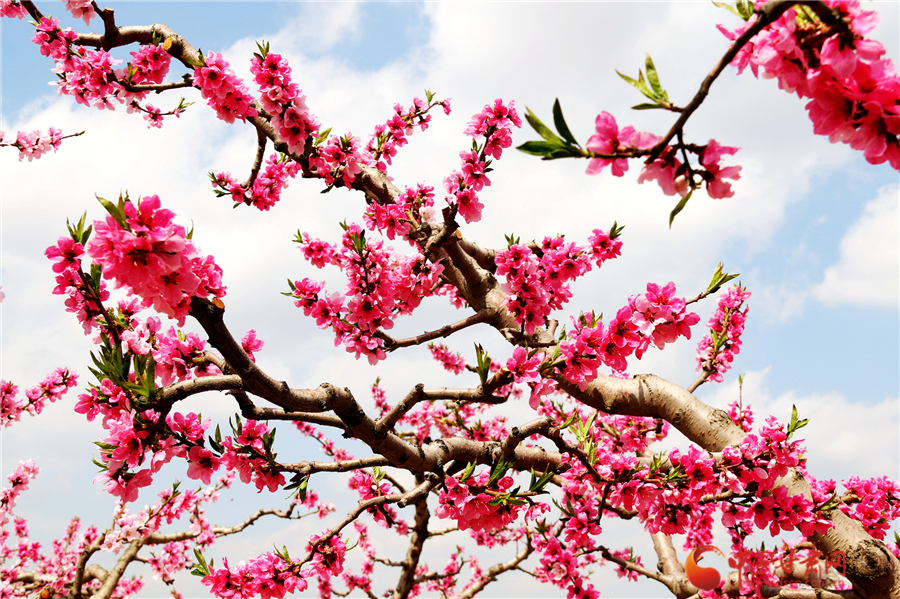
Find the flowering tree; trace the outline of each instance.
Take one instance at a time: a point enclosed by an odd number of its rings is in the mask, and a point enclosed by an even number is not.
[[[209,173],[213,192],[241,209],[271,210],[292,178],[323,179],[324,191],[346,187],[365,199],[360,221],[344,220],[339,240],[329,242],[298,231],[295,241],[311,266],[337,268],[347,280],[342,293],[313,278],[289,279],[284,295],[353,356],[375,365],[420,344],[461,381],[458,389],[411,383],[406,396],[392,403],[377,380],[371,389],[373,412],[337,380],[304,390],[272,377],[255,359],[265,346],[253,330],[234,333],[227,323],[224,272],[157,195],[102,199],[105,220],[73,219],[47,254],[62,301],[97,346],[74,411],[101,425],[97,482],[119,501],[110,528],[82,527],[76,518],[47,555],[12,510],[39,468],[25,461],[11,474],[0,498],[1,596],[129,597],[142,586],[126,569],[144,561],[164,582],[189,569],[218,597],[279,597],[315,586],[321,596],[382,593],[372,584],[376,567],[397,573],[386,596],[474,596],[505,572],[519,570],[574,597],[597,597],[589,572],[604,563],[629,579],[652,578],[676,596],[900,597],[900,547],[885,534],[900,514],[900,485],[887,479],[818,480],[808,470],[795,432],[807,423],[794,411],[788,423],[770,416],[756,429],[751,408],[735,400],[726,414],[692,395],[700,385],[721,381],[739,352],[750,293],[718,264],[707,287],[680,294],[672,282],[648,282],[621,306],[569,308],[573,282],[621,254],[624,230],[615,222],[576,242],[559,235],[528,242],[509,235],[506,248],[483,248],[464,234],[486,209],[479,197],[523,121],[513,101],[493,100],[469,121],[459,167],[444,178],[442,198],[426,183],[400,188],[388,174],[395,156],[438,113],[450,113],[450,101],[430,93],[401,106],[366,139],[323,129],[285,59],[263,41],[250,59],[253,91],[218,53],[203,54],[167,25],[117,26],[113,11],[89,2],[69,0],[65,9],[88,24],[99,16],[104,34],[79,33],[42,14],[33,3],[1,0],[0,15],[34,21],[34,43],[57,63],[58,91],[89,107],[134,111],[155,128],[191,107],[182,99],[165,111],[148,103],[149,94],[194,87],[222,121],[254,127],[259,142],[246,179],[225,171]],[[651,101],[637,106],[679,114],[665,135],[639,132],[603,111],[584,146],[573,137],[558,101],[551,110],[555,132],[530,110],[523,116],[540,137],[517,148],[545,159],[587,159],[587,174],[624,175],[633,159],[642,161],[639,182],[656,181],[665,195],[679,195],[670,224],[698,189],[717,199],[731,197],[742,168],[729,163],[738,150],[712,139],[700,144],[685,139],[684,127],[728,64],[777,80],[781,88],[805,98],[815,132],[863,151],[867,161],[900,169],[900,80],[879,43],[866,39],[876,17],[849,0],[738,4],[731,9],[744,24],[721,31],[733,43],[685,107],[672,103],[649,56],[638,78],[622,76]],[[320,473],[344,473],[359,502],[334,525],[290,547],[218,564],[204,557],[211,544],[266,517],[293,520],[335,511],[316,484]],[[0,383],[0,426],[14,425],[25,411],[35,415],[80,382],[74,371],[60,367],[19,398],[15,384]],[[253,510],[237,525],[212,524],[204,509],[237,479],[263,493],[292,493],[285,508]],[[650,374],[630,375],[644,355],[697,334],[696,380],[685,388]],[[462,318],[408,338],[391,335],[394,323],[435,295],[464,312]],[[660,563],[655,570],[602,534],[609,519],[633,520],[650,534]],[[492,329],[510,345],[506,355],[490,357],[480,344],[468,358],[440,341],[475,326]],[[184,490],[176,482],[143,511],[129,508],[170,462],[182,461],[201,488]],[[425,563],[426,543],[446,536],[506,553],[486,568],[460,546],[438,565]],[[68,135],[53,129],[0,137],[29,161],[57,147]],[[225,424],[180,408],[188,397],[223,390],[237,413]],[[730,574],[716,576],[696,563],[719,523],[728,531]],[[286,462],[286,432],[319,444],[328,459]],[[373,524],[398,537],[405,551],[379,556],[369,540]],[[802,535],[790,544],[767,548],[750,538],[757,529],[773,536],[796,530]],[[701,334],[691,305],[717,295],[717,308]],[[663,453],[652,449],[674,426],[692,445]],[[518,402],[534,413],[513,423],[496,410]],[[335,442],[336,437],[355,438],[367,449],[357,457]],[[117,47],[134,48],[125,67],[109,53]],[[344,558],[353,547],[363,554],[360,568],[350,568]],[[675,534],[686,535],[684,564],[676,557]],[[111,569],[92,560],[99,551],[116,556]],[[173,57],[183,70],[181,79],[168,79]],[[183,329],[189,318],[201,326],[204,336]]]

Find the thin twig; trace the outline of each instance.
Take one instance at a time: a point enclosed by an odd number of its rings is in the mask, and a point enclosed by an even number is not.
[[[783,2],[770,2],[758,10],[758,20],[752,25],[740,36],[734,42],[718,63],[702,82],[700,88],[691,101],[684,109],[675,123],[668,132],[652,149],[647,159],[648,163],[658,158],[667,145],[678,132],[682,131],[684,126],[693,113],[698,109],[708,94],[712,84],[738,53],[752,38],[764,28],[776,20],[793,5],[797,4],[799,0],[788,0]]]
[[[380,335],[385,341],[385,351],[393,351],[399,348],[422,344],[441,337],[445,338],[457,332],[475,324],[484,323],[489,320],[489,316],[486,310],[481,310],[455,323],[441,327],[442,328],[432,331],[423,333],[417,336],[396,340],[385,334]]]

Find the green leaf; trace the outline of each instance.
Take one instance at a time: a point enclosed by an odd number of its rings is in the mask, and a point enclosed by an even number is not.
[[[541,492],[552,479],[554,475],[553,471],[548,469],[548,471],[544,473],[539,477],[535,477],[535,472],[531,470],[532,478],[529,487],[529,491],[534,492]]]
[[[563,140],[556,135],[537,118],[530,109],[526,107],[526,120],[542,138],[558,146],[565,146]]]
[[[561,429],[565,429],[571,426],[576,420],[578,416],[577,412],[573,411],[565,422],[557,428]]]
[[[68,230],[72,239],[77,242],[82,243],[82,246],[86,244],[93,226],[89,226],[85,233],[84,225],[87,215],[86,211],[75,226],[72,226],[68,220],[66,222]]]
[[[617,71],[615,72],[624,80],[636,88],[645,96],[655,101],[657,100],[657,98],[646,84],[643,77],[643,73],[639,71],[639,80],[635,80]]]
[[[310,476],[306,475],[299,477],[296,475],[291,479],[291,483],[285,487],[285,490],[290,490],[297,489],[296,493],[299,497],[301,503],[306,501],[308,487]]]
[[[724,2],[718,2],[713,0],[713,4],[718,7],[726,9],[734,14],[739,17],[744,18],[740,11],[738,7],[733,6]],[[740,3],[737,4],[740,5]]]
[[[642,103],[631,107],[632,109],[637,110],[663,109],[666,107],[660,104]]]
[[[565,515],[569,518],[572,518],[576,515],[572,512],[568,511],[559,504],[556,500],[557,499],[552,499],[552,501],[557,508]]]
[[[676,215],[680,213],[684,208],[691,197],[693,192],[692,188],[679,202],[670,214],[669,220],[669,224],[670,230]]]
[[[468,463],[466,468],[459,479],[464,485],[469,478],[470,478],[473,473],[476,466],[475,462]]]
[[[622,231],[624,230],[625,226],[617,226],[617,222],[615,220],[609,232],[610,239],[615,239],[620,236]]]
[[[553,113],[554,123],[558,132],[559,132],[566,141],[573,145],[578,145],[578,143],[570,131],[564,119],[558,97],[555,101],[553,108]]]
[[[477,364],[477,372],[483,385],[489,378],[491,361],[488,355],[480,344],[475,344]]]
[[[522,144],[516,148],[518,150],[528,154],[540,156],[547,156],[560,147],[545,141],[529,141]]]
[[[198,55],[198,59],[194,60],[187,56],[182,57],[182,60],[187,63],[194,67],[202,67],[206,66],[205,59],[204,55],[200,47],[197,48]]]
[[[647,80],[658,98],[666,98],[666,93],[661,86],[659,80],[657,71],[653,62],[649,54],[647,54],[646,57],[645,65],[647,72]]]
[[[224,449],[221,444],[220,431],[217,425],[216,434],[216,439],[210,436],[209,439],[210,446],[214,451],[220,455],[224,453]]]
[[[208,565],[203,555],[196,548],[193,550],[197,563],[191,571],[192,574],[196,576],[210,576],[210,567],[212,563],[211,561]]]
[[[119,206],[99,196],[95,196],[108,212],[115,220],[123,230],[130,231],[130,227],[126,220],[123,208],[124,202],[120,196]]]
[[[321,131],[317,137],[314,145],[318,145],[322,143],[327,139],[329,135],[332,130],[332,127],[330,127],[322,131]]]
[[[706,291],[706,294],[711,294],[717,292],[723,284],[738,277],[739,273],[735,274],[723,273],[723,266],[721,262],[717,266],[716,270]]]
[[[425,90],[426,99],[426,103],[429,105],[435,96],[435,94],[429,90]]]
[[[490,475],[487,486],[493,486],[498,481],[503,478],[512,465],[512,461],[508,462],[502,458],[497,462],[492,465]]]
[[[787,430],[787,440],[790,440],[794,432],[801,428],[805,427],[808,423],[808,419],[798,420],[798,412],[796,406],[792,404],[792,414],[790,423]]]

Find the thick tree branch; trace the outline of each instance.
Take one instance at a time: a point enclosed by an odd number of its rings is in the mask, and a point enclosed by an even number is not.
[[[155,396],[154,401],[150,406],[154,409],[159,409],[165,407],[170,407],[179,401],[192,395],[209,391],[226,391],[240,389],[243,385],[240,377],[236,375],[215,375],[207,377],[198,377],[178,382],[158,390]]]
[[[415,501],[415,516],[414,525],[411,531],[406,557],[402,563],[402,568],[397,587],[392,595],[392,599],[406,599],[413,589],[415,576],[424,544],[428,537],[428,524],[430,517],[430,512],[427,502],[427,492]],[[420,485],[425,482],[423,475],[417,475],[416,482]]]
[[[127,546],[113,568],[107,575],[100,588],[93,594],[92,599],[109,599],[114,591],[119,581],[124,574],[127,567],[135,558],[139,550],[143,547],[146,542],[146,538],[140,538],[133,541]]]
[[[746,435],[722,410],[712,408],[695,398],[683,388],[653,375],[640,375],[628,380],[616,379],[600,375],[583,390],[560,375],[556,379],[560,386],[571,395],[586,404],[607,413],[664,418],[690,440],[708,451],[720,451],[727,445],[739,445]],[[824,555],[841,550],[847,557],[847,578],[868,597],[875,598],[900,596],[900,563],[883,544],[867,534],[861,524],[836,509],[822,515],[836,525],[824,535],[816,534],[809,538]],[[810,486],[798,471],[791,468],[787,475],[775,483],[785,486],[790,494],[811,498]]]
[[[255,406],[246,394],[241,389],[235,389],[230,393],[237,401],[242,415],[248,419],[261,420],[274,420],[297,421],[333,427],[346,431],[345,426],[338,417],[330,414],[298,412],[288,412],[283,410],[271,408],[263,408]]]

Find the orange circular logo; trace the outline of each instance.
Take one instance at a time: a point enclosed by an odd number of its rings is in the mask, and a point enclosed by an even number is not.
[[[688,579],[693,585],[702,590],[712,590],[716,588],[721,581],[721,576],[717,570],[713,568],[703,568],[698,563],[702,558],[703,554],[710,551],[717,553],[724,558],[724,554],[717,547],[709,545],[705,545],[696,548],[690,552],[685,562],[685,572]]]

